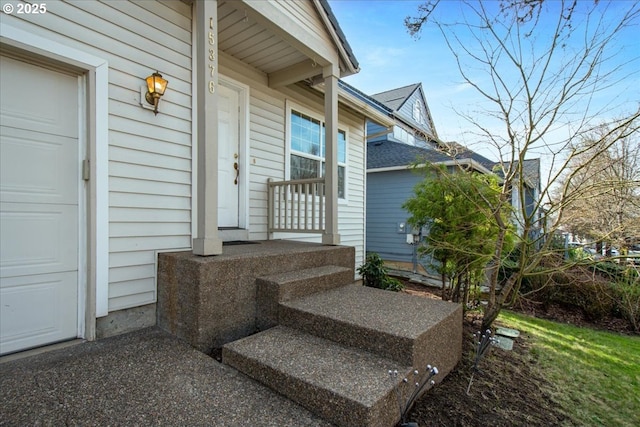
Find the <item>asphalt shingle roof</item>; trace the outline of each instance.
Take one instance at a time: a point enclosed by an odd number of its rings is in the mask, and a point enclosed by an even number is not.
[[[414,146],[399,142],[385,140],[381,141],[375,141],[367,143],[367,169],[373,169],[404,166],[408,166],[416,162],[423,163],[437,163],[455,160],[461,161],[471,159],[490,169],[494,163],[483,156],[470,150],[462,151],[453,156],[447,154],[434,148],[427,148]]]
[[[353,66],[357,70],[359,70],[359,64],[352,49],[337,20],[329,4],[328,0],[320,0],[319,2],[322,7],[327,15],[338,37],[344,48],[347,55]]]
[[[404,87],[398,88],[376,94],[370,96],[377,101],[382,103],[386,106],[394,111],[397,111],[405,101],[420,85],[420,83],[416,83]]]

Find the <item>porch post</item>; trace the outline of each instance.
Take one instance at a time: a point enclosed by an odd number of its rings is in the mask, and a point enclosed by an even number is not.
[[[323,244],[336,245],[340,243],[340,236],[338,232],[338,121],[338,80],[339,70],[337,64],[331,64],[323,69],[323,76],[325,84],[325,172],[325,230],[321,240]]]
[[[222,242],[218,235],[218,70],[217,1],[195,1],[196,37],[196,77],[195,86],[192,90],[196,99],[196,110],[193,114],[197,121],[197,234],[193,241],[193,253],[202,256],[222,254]]]

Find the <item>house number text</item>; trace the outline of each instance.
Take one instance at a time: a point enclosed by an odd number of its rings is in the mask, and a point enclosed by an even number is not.
[[[209,62],[208,67],[211,79],[208,83],[208,89],[211,95],[215,92],[216,87],[214,77],[215,77],[216,61],[215,63],[216,58],[214,46],[215,46],[214,28],[213,19],[214,18],[210,17],[210,31],[208,31],[208,42],[209,46],[208,53],[208,58]]]

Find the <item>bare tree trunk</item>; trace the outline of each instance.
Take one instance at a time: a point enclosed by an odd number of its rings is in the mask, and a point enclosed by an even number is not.
[[[464,311],[468,307],[470,286],[471,286],[470,279],[470,274],[468,271],[465,276],[464,296],[463,297],[463,309]]]
[[[482,324],[482,329],[483,331],[490,328],[498,316],[506,299],[513,289],[515,284],[517,283],[518,273],[514,272],[509,276],[496,299],[495,299],[493,304],[489,303],[486,308],[484,314]]]

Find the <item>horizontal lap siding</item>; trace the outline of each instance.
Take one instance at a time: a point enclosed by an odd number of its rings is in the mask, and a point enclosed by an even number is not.
[[[364,117],[357,114],[340,104],[338,114],[339,129],[347,131],[348,136],[347,159],[347,199],[338,202],[338,227],[341,240],[341,244],[355,247],[356,253],[356,265],[361,265],[364,255],[364,244],[365,222],[364,196],[365,164]],[[313,111],[318,116],[324,119],[324,107],[322,95],[306,91],[298,86],[292,86],[284,89],[286,96],[294,102]],[[318,235],[301,237],[297,239],[316,242],[321,240]],[[296,234],[287,234],[287,238],[296,238]]]
[[[364,198],[365,184],[365,149],[364,118],[349,114],[341,108],[340,113],[340,123],[344,123],[348,126],[349,138],[348,144],[347,171],[348,176],[347,187],[347,203],[339,203],[339,229],[342,244],[354,246],[356,250],[356,266],[362,264],[365,250],[364,246],[365,226],[365,202]]]
[[[249,149],[250,183],[249,188],[249,235],[251,240],[267,240],[267,179],[281,180],[285,178],[285,131],[286,99],[311,110],[319,117],[324,117],[323,95],[291,85],[278,91],[268,88],[266,76],[262,76],[234,61],[227,61],[222,57],[220,65],[220,73],[250,86]],[[348,181],[347,185],[348,201],[339,203],[339,217],[338,221],[342,244],[356,247],[357,265],[364,257],[364,184],[365,180],[364,163],[364,117],[340,105],[339,112],[339,128],[348,131]],[[317,234],[276,233],[274,238],[319,242],[321,237]]]
[[[402,207],[403,203],[413,194],[413,189],[422,177],[409,170],[404,171],[397,171],[370,173],[367,176],[367,223],[366,238],[367,252],[376,252],[383,258],[389,260],[412,262],[412,246],[406,243],[406,233],[410,232],[409,227],[403,234],[397,233],[397,223],[406,221],[410,215]]]
[[[263,240],[267,238],[267,181],[270,177],[275,180],[284,180],[284,142],[285,136],[284,129],[284,99],[279,99],[258,88],[252,87],[250,91],[250,159],[250,201],[250,235],[253,240]]]
[[[307,27],[309,34],[312,34],[321,39],[325,45],[334,45],[333,41],[330,37],[324,24],[317,11],[315,6],[311,0],[303,1],[280,0],[276,0],[279,9],[303,27]]]
[[[190,248],[191,241],[191,7],[181,2],[154,2],[145,0],[133,2],[118,1],[112,2],[85,1],[71,2],[47,1],[47,14],[37,15],[3,16],[3,21],[38,35],[102,58],[109,62],[109,219],[110,223],[109,258],[109,311],[156,302],[155,251]],[[169,82],[168,89],[160,104],[158,116],[140,106],[140,87],[144,85],[144,78],[157,69]]]

